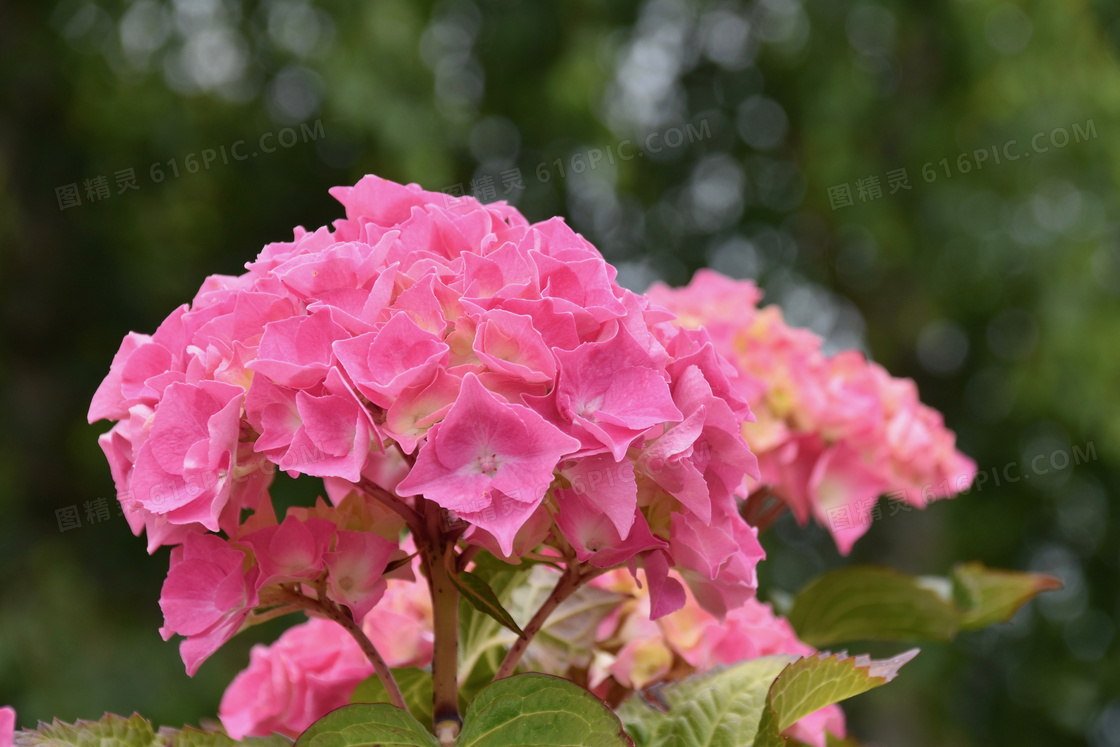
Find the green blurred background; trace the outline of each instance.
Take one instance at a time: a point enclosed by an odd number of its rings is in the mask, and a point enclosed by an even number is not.
[[[174,645],[159,640],[158,588],[166,571],[166,550],[149,559],[112,506],[113,487],[95,438],[106,426],[85,424],[87,404],[126,331],[150,331],[212,272],[236,273],[264,244],[342,215],[326,189],[373,173],[433,189],[512,201],[533,221],[560,213],[594,242],[636,291],[658,278],[680,285],[702,265],[757,280],[794,323],[812,327],[835,349],[861,347],[897,375],[913,377],[987,475],[966,497],[878,520],[853,556],[919,573],[945,573],[957,559],[1056,573],[1066,588],[1031,604],[1012,624],[926,648],[898,681],[847,705],[854,735],[878,745],[1120,745],[1120,534],[1112,518],[1120,513],[1120,201],[1120,7],[1104,0],[899,2],[646,0],[642,2],[241,0],[8,0],[0,5],[0,386],[0,702],[17,706],[20,724],[136,711],[173,726],[214,715],[224,684],[246,663],[249,644],[277,636],[278,626],[233,641],[189,680]],[[821,530],[799,529],[787,517],[769,534],[764,595],[793,591],[820,570],[843,563]]]

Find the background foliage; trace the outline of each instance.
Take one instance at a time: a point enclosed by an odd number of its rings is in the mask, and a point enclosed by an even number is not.
[[[1067,586],[1031,605],[1011,624],[928,647],[896,683],[846,704],[855,735],[883,745],[1120,745],[1119,532],[1120,398],[1120,204],[1117,199],[1120,159],[1120,14],[1113,3],[969,0],[940,3],[826,0],[462,1],[222,0],[17,0],[0,5],[0,386],[0,701],[15,704],[22,724],[137,710],[161,724],[195,723],[215,713],[223,685],[246,663],[250,637],[224,648],[192,681],[183,674],[175,646],[160,641],[157,598],[167,552],[149,560],[114,508],[104,520],[93,501],[112,497],[112,480],[83,413],[124,332],[150,331],[211,272],[237,272],[264,244],[341,215],[326,189],[372,172],[395,180],[509,198],[533,220],[560,213],[599,246],[635,290],[658,278],[682,284],[698,266],[756,278],[794,323],[811,326],[837,348],[860,346],[897,375],[913,376],[988,476],[967,496],[917,512],[883,513],[853,555],[913,572],[945,574],[956,559],[1056,573]],[[841,561],[820,529],[800,529],[787,516],[769,536],[763,595],[777,600]],[[219,155],[191,174],[188,164],[239,142],[243,162]],[[854,205],[833,209],[828,188],[848,183]],[[57,188],[76,184],[82,204],[61,211]],[[76,507],[83,526],[61,532],[56,511]],[[90,201],[84,180],[107,179],[109,197]],[[138,189],[119,192],[114,172],[134,168]],[[883,196],[860,195],[856,180],[877,175]],[[912,188],[891,192],[887,173],[902,167]],[[276,147],[287,126],[300,138],[290,147]],[[995,163],[991,147],[1022,157]],[[519,168],[523,189],[501,177]]]

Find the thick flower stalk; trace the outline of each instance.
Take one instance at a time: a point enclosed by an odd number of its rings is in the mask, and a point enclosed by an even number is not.
[[[753,525],[764,527],[776,516],[767,499],[776,497],[804,525],[811,517],[829,529],[840,551],[847,554],[856,540],[866,532],[877,514],[876,501],[885,493],[909,510],[967,490],[977,470],[974,462],[955,448],[955,438],[937,411],[922,404],[913,380],[892,378],[886,370],[853,350],[826,357],[819,338],[808,330],[787,326],[777,306],[757,307],[762,294],[751,281],[734,281],[709,270],[700,270],[687,288],[673,289],[658,284],[649,290],[650,299],[674,312],[685,327],[705,327],[717,349],[738,369],[735,385],[750,403],[757,419],[743,424],[743,433],[760,465],[761,479],[752,482],[746,512]]]
[[[496,674],[512,674],[539,621],[584,583],[609,569],[627,566],[648,582],[650,618],[661,618],[686,604],[686,584],[706,611],[720,618],[753,598],[761,549],[754,529],[740,517],[737,498],[762,477],[742,435],[742,422],[753,418],[732,369],[704,332],[674,323],[673,315],[621,287],[597,250],[558,219],[531,225],[513,208],[431,193],[369,176],[355,186],[333,189],[347,217],[310,233],[298,227],[293,241],[268,244],[242,276],[210,276],[192,301],[173,312],[152,335],[127,335],[90,407],[89,418],[116,422],[100,440],[133,533],[146,533],[149,551],[172,545],[171,566],[161,600],[165,639],[178,634],[189,674],[241,628],[297,609],[337,624],[353,638],[397,705],[404,705],[384,653],[372,637],[390,578],[418,576],[429,587],[434,635],[432,659],[437,732],[446,743],[458,729],[456,659],[459,576],[481,547],[514,564],[528,554],[563,567],[557,586]],[[323,479],[327,501],[277,516],[268,493],[276,470]]]

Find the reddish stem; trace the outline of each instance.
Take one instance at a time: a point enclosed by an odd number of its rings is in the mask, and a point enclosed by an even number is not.
[[[306,610],[317,613],[334,621],[343,627],[357,643],[373,667],[392,704],[401,709],[408,710],[402,694],[389,667],[372,642],[353,618],[348,609],[340,606],[323,597],[316,599],[288,589],[281,589],[276,591],[276,596],[291,604]]]
[[[417,542],[425,535],[425,524],[419,513],[399,496],[368,479],[364,477],[355,485],[361,490],[399,514],[405,521]]]
[[[771,491],[769,486],[764,485],[750,494],[744,502],[740,513],[746,522],[758,529],[760,533],[765,531],[782,516],[788,508],[787,503]]]
[[[760,534],[766,531],[788,510],[788,505],[783,501],[778,500],[775,504],[757,518],[754,524],[758,529]]]
[[[598,569],[580,570],[580,566],[575,563],[573,558],[568,564],[553,590],[529,622],[523,629],[524,637],[519,638],[514,642],[496,673],[494,679],[496,681],[512,675],[525,652],[535,636],[543,627],[550,615],[568,598],[590,579],[603,572]]]
[[[450,578],[455,561],[454,541],[446,537],[443,527],[442,509],[435,503],[422,500],[426,530],[421,548],[424,569],[428,577],[433,611],[433,625],[434,641],[432,667],[433,685],[433,719],[436,733],[444,744],[450,743],[458,735],[462,722],[458,707],[458,616],[459,592]]]

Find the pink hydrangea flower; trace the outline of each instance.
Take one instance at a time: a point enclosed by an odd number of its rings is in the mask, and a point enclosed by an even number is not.
[[[624,539],[616,525],[606,513],[590,503],[588,499],[571,490],[558,490],[556,494],[559,509],[556,520],[559,529],[571,544],[580,562],[588,562],[598,567],[610,568],[626,563],[640,553],[656,549],[669,549],[669,543],[652,535],[646,517],[635,506]]]
[[[325,563],[329,573],[329,587],[332,597],[349,608],[355,620],[362,620],[381,599],[387,587],[383,574],[390,559],[397,549],[397,545],[372,532],[364,531],[339,530],[336,535],[334,551],[325,554]]]
[[[101,439],[131,529],[147,535],[148,550],[173,545],[173,566],[164,593],[165,635],[182,634],[191,673],[255,608],[279,605],[301,590],[325,590],[326,600],[360,619],[384,605],[384,568],[401,553],[399,539],[371,511],[353,511],[352,502],[376,503],[381,490],[416,510],[434,503],[467,527],[460,542],[481,545],[513,563],[524,553],[543,550],[605,568],[626,564],[649,574],[655,618],[685,604],[684,584],[716,616],[752,597],[762,548],[735,506],[759,468],[742,435],[740,421],[753,417],[729,363],[721,359],[707,333],[674,325],[672,315],[618,285],[615,271],[592,245],[558,219],[532,225],[510,206],[459,200],[370,176],[331,192],[345,207],[345,218],[311,232],[297,227],[292,241],[267,244],[242,275],[207,277],[190,305],[177,308],[152,335],[128,334],[92,401],[88,417],[116,423]],[[335,507],[290,510],[279,524],[269,490],[277,468],[292,477],[320,477]],[[917,449],[921,433],[901,419],[893,432],[899,445]],[[215,549],[214,558],[195,556],[202,543]]]
[[[752,598],[728,611],[722,620],[707,612],[689,591],[683,607],[652,622],[649,618],[650,592],[624,571],[614,571],[593,581],[596,586],[624,594],[629,600],[600,624],[597,635],[597,649],[589,675],[592,690],[605,696],[610,690],[610,680],[628,690],[635,690],[692,671],[699,672],[773,655],[807,656],[816,653],[815,649],[800,641],[787,620],[774,614],[769,605]],[[825,747],[828,734],[841,739],[845,737],[846,729],[843,711],[833,704],[803,718],[787,730],[787,734],[814,747]]]
[[[776,307],[757,308],[762,294],[750,281],[735,281],[708,270],[700,270],[687,288],[673,289],[657,284],[648,292],[652,300],[675,313],[681,325],[706,329],[716,347],[740,373],[734,385],[751,403],[755,419],[744,422],[741,429],[759,463],[760,477],[749,484],[760,496],[768,492],[784,501],[803,525],[811,518],[829,529],[840,551],[847,554],[856,540],[868,530],[876,512],[875,503],[882,493],[916,508],[968,489],[976,470],[974,462],[956,450],[954,433],[945,428],[941,414],[922,404],[913,381],[896,379],[854,350],[829,357],[822,352],[820,339],[807,330],[788,327]]]
[[[147,438],[137,451],[131,486],[135,500],[150,513],[167,516],[169,521],[176,524],[198,523],[211,531],[219,530],[218,518],[228,502],[236,458],[243,389],[216,381],[203,381],[198,384],[174,383],[167,388],[160,403],[159,418],[154,420]]]
[[[256,582],[259,570],[255,565],[245,572],[246,556],[217,536],[193,533],[172,550],[170,570],[163,586],[160,603],[166,621],[160,632],[166,641],[176,634],[184,636],[180,651],[188,673],[192,676],[201,663],[237,632],[242,622],[257,603]]]
[[[430,664],[433,652],[433,614],[430,596],[420,584],[389,579],[386,591],[374,611],[366,616],[363,622],[363,631],[381,653],[390,667],[424,667]],[[414,571],[420,564],[414,563]]]
[[[373,669],[357,644],[343,628],[326,619],[312,619],[288,630],[271,646],[257,645],[251,650],[249,667],[237,675],[225,692],[219,708],[219,715],[229,735],[238,741],[246,736],[266,736],[275,732],[294,738],[329,711],[347,704],[355,687],[373,673]]]
[[[337,707],[347,704],[355,687],[373,674],[373,669],[356,642],[339,626],[328,620],[314,618],[287,630],[274,644],[253,646],[249,666],[235,677],[224,693],[219,710],[221,721],[231,737],[266,736],[275,732],[295,738],[312,723]],[[427,592],[415,583],[390,580],[385,588],[375,614],[367,616],[363,627],[390,667],[421,667],[430,664],[432,652],[432,615]]]
[[[8,706],[0,707],[0,747],[12,747],[14,739],[14,734],[16,727],[16,713],[13,707]]]
[[[507,402],[486,390],[475,374],[466,374],[459,397],[440,423],[430,428],[426,446],[419,454],[415,466],[397,487],[397,492],[403,496],[423,495],[486,530],[496,537],[505,555],[511,553],[513,537],[544,498],[561,457],[579,450],[580,444],[528,407]]]
[[[325,566],[325,559],[336,529],[333,523],[324,519],[312,518],[302,521],[289,514],[281,525],[264,527],[240,538],[239,542],[252,549],[260,570],[258,588],[278,583],[302,580],[313,580],[320,574]]]
[[[162,592],[163,637],[184,636],[180,651],[189,674],[242,627],[300,607],[313,615],[270,646],[258,646],[222,700],[221,717],[232,736],[297,733],[342,703],[373,668],[345,630],[324,618],[355,620],[391,667],[429,665],[433,655],[433,610],[414,551],[419,547],[432,577],[440,575],[431,542],[483,547],[510,563],[540,559],[612,570],[598,581],[626,597],[601,626],[589,676],[597,692],[637,689],[676,676],[772,654],[810,655],[785,621],[754,599],[763,548],[739,509],[769,490],[787,503],[799,520],[826,523],[843,553],[867,528],[861,517],[884,491],[916,506],[963,490],[975,470],[937,413],[921,404],[913,382],[896,379],[855,352],[825,357],[814,334],[787,326],[776,308],[758,309],[758,289],[704,271],[684,290],[653,289],[658,304],[623,289],[599,251],[558,219],[532,224],[507,204],[484,205],[372,177],[330,191],[344,205],[345,219],[264,247],[240,276],[212,276],[152,334],[126,336],[90,406],[89,419],[114,422],[100,440],[131,530],[146,535],[149,552],[171,545],[171,566]],[[278,468],[292,477],[321,478],[326,498],[277,516],[269,488]],[[842,711],[831,706],[798,722],[790,733],[817,747],[845,731]]]

